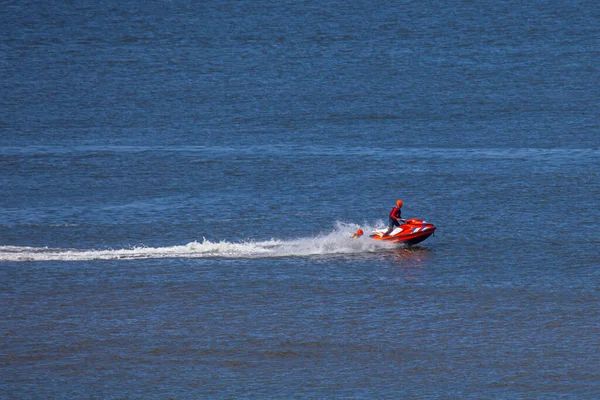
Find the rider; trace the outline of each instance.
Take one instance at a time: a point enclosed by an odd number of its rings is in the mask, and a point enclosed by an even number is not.
[[[403,200],[397,200],[396,202],[396,206],[392,208],[392,209],[389,214],[389,223],[388,230],[381,236],[385,236],[392,232],[393,229],[400,226],[400,221],[405,222],[405,220],[401,218],[401,209],[403,204]]]

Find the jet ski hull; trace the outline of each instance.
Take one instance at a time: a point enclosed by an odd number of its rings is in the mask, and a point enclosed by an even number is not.
[[[372,239],[394,243],[402,243],[408,245],[415,245],[425,240],[435,233],[436,227],[432,224],[425,222],[427,221],[416,219],[409,219],[403,224],[395,229],[389,235],[383,235],[388,229],[375,230],[371,237]]]

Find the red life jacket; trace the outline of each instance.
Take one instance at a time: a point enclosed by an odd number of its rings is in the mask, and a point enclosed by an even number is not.
[[[389,217],[396,220],[401,218],[401,209],[397,207],[395,207],[390,211],[389,216]]]

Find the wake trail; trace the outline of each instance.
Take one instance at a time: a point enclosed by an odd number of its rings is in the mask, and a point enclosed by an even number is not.
[[[305,257],[321,255],[336,255],[375,252],[394,247],[388,243],[370,240],[367,235],[356,239],[351,238],[352,234],[358,229],[359,225],[338,223],[336,228],[332,232],[315,236],[290,240],[247,241],[237,242],[222,241],[214,242],[204,238],[201,242],[195,241],[182,245],[163,247],[153,247],[139,246],[130,248],[97,250],[93,249],[68,249],[13,246],[0,246],[0,262],[55,261],[121,260],[175,258],[266,258],[289,257]]]

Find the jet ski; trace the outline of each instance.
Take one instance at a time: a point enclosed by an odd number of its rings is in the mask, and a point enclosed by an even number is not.
[[[412,218],[405,221],[400,227],[396,227],[390,234],[386,235],[387,229],[380,229],[374,230],[370,237],[375,240],[379,240],[394,243],[403,243],[407,245],[414,245],[423,241],[433,234],[434,234],[436,227],[424,220]],[[360,228],[354,235],[353,237],[359,237],[363,235],[363,232]]]

